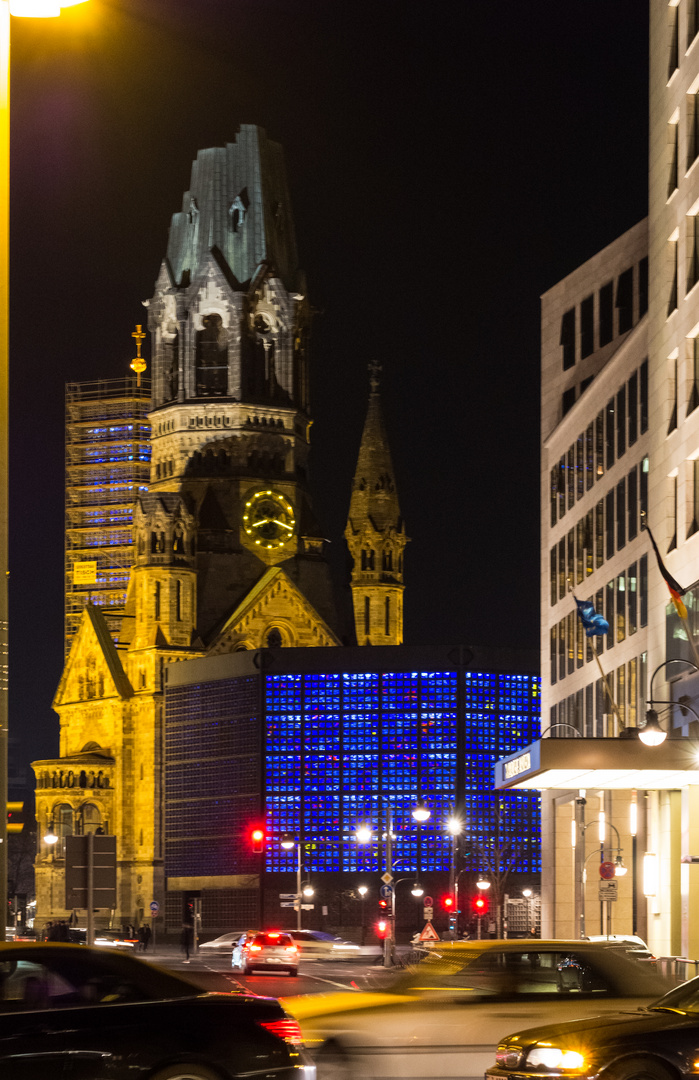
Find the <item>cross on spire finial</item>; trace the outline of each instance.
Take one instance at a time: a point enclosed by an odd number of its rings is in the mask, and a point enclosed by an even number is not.
[[[137,356],[131,361],[130,368],[136,372],[137,378],[137,387],[141,386],[141,373],[146,370],[146,362],[141,355],[141,344],[147,335],[142,330],[142,324],[136,324],[136,330],[130,335],[136,340]]]
[[[371,391],[374,392],[378,391],[379,385],[379,376],[382,370],[382,365],[376,361],[369,361],[368,368],[370,375],[370,383]]]

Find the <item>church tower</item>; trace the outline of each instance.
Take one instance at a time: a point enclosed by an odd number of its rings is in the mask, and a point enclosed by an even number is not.
[[[357,642],[361,645],[397,645],[403,642],[403,555],[407,539],[399,506],[390,452],[382,417],[378,378],[379,367],[371,366],[371,392],[352,489],[349,513],[345,536],[353,562],[351,584]]]
[[[182,210],[172,217],[167,251],[149,307],[149,327],[152,339],[152,427],[151,492],[179,492],[197,523],[197,630],[209,646],[235,609],[268,569],[280,566],[334,634],[335,614],[329,572],[323,556],[323,533],[313,517],[308,489],[309,413],[307,348],[311,316],[304,277],[298,268],[294,229],[281,149],[259,127],[243,125],[234,143],[200,151],[193,165],[190,188],[185,194]],[[240,644],[252,648],[279,641],[280,626],[260,627],[259,639],[241,633]],[[288,628],[281,638],[287,645],[299,644]],[[236,647],[228,625],[228,647]]]

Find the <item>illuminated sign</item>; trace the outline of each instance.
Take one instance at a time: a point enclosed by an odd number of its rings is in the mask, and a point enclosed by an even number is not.
[[[97,580],[97,561],[81,561],[73,564],[73,585],[86,585],[95,584]]]
[[[531,758],[531,754],[527,752],[514,759],[504,763],[504,776],[506,780],[530,770],[532,766]]]

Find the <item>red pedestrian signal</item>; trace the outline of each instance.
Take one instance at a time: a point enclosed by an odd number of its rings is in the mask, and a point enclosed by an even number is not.
[[[263,829],[256,828],[251,831],[251,841],[253,853],[260,853],[264,852],[265,844],[265,833]]]
[[[377,935],[380,939],[384,939],[386,937],[388,929],[388,920],[384,919],[380,919],[376,925],[376,931]]]
[[[475,915],[480,916],[487,914],[488,910],[488,901],[483,895],[475,896],[472,901],[472,910]]]

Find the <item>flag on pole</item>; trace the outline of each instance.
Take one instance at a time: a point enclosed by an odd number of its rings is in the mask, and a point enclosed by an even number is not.
[[[681,619],[687,619],[687,609],[681,598],[686,593],[686,589],[682,588],[666,568],[661,557],[660,553],[650,528],[644,518],[642,520],[642,527],[648,532],[655,554],[659,570],[669,589],[673,603],[678,614]]]
[[[609,626],[608,622],[601,614],[597,613],[592,603],[588,601],[581,601],[573,597],[577,606],[578,615],[585,629],[586,637],[600,636],[609,632]]]

